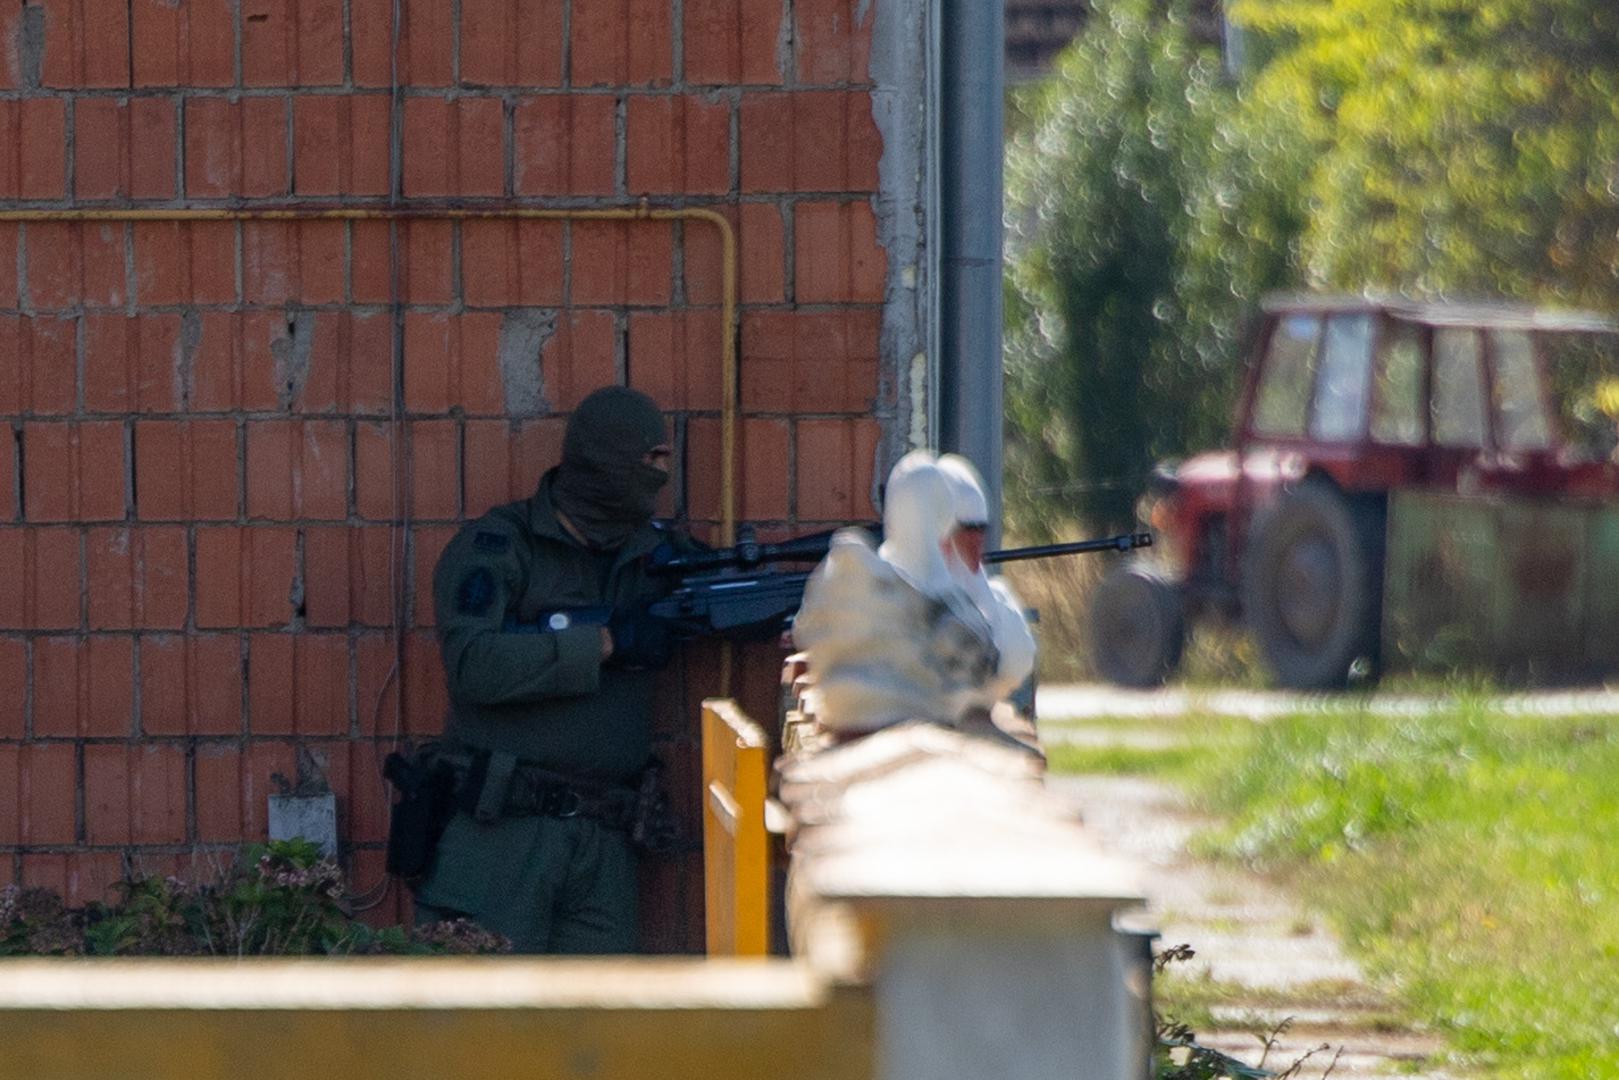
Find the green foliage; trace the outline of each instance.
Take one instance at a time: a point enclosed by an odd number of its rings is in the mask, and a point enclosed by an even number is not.
[[[1237,84],[1221,76],[1215,54],[1190,35],[1185,0],[1097,0],[1089,25],[1048,82],[1024,94],[1008,157],[1009,245],[1012,257],[1007,304],[1008,508],[1018,532],[1054,533],[1078,516],[1096,526],[1128,524],[1131,501],[1154,460],[1223,443],[1241,366],[1245,317],[1266,290],[1297,287],[1358,292],[1371,288],[1424,296],[1486,295],[1605,308],[1619,304],[1619,9],[1609,0],[1234,0],[1227,13],[1247,31],[1255,61]]]
[[[1018,104],[1027,116],[1008,153],[1009,231],[1014,252],[1007,303],[1008,501],[1015,529],[1027,535],[1048,534],[1078,514],[1097,527],[1127,527],[1144,477],[1157,459],[1218,441],[1228,419],[1245,304],[1282,279],[1292,219],[1277,209],[1268,176],[1262,183],[1237,163],[1248,147],[1240,131],[1227,131],[1236,97],[1221,75],[1218,53],[1192,38],[1186,0],[1109,0],[1095,4],[1087,31],[1063,60],[1055,76]],[[1271,238],[1283,232],[1280,257]]]
[[[44,889],[9,887],[0,894],[0,955],[90,955],[237,956],[482,953],[505,951],[505,942],[464,921],[408,930],[396,926],[379,930],[353,920],[344,902],[345,886],[339,869],[306,840],[292,840],[248,848],[216,881],[198,882],[135,875],[120,883],[121,900],[113,905],[93,904],[82,910],[67,909],[60,897]]]
[[[1216,849],[1272,868],[1301,872],[1314,901],[1331,913],[1374,972],[1400,986],[1412,1009],[1446,1031],[1459,1049],[1504,1077],[1551,1078],[1619,1075],[1612,1003],[1619,999],[1619,873],[1608,839],[1619,825],[1619,718],[1508,716],[1492,710],[1482,699],[1414,715],[1320,712],[1260,726],[1249,748],[1230,757],[1217,749],[1202,782],[1212,802],[1233,816]]]

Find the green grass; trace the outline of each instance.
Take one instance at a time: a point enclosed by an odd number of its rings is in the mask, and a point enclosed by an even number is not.
[[[1619,718],[1514,718],[1492,713],[1484,700],[1475,699],[1419,717],[1378,717],[1365,713],[1316,713],[1252,727],[1246,737],[1227,735],[1206,751],[1192,784],[1228,824],[1204,843],[1209,850],[1292,875],[1310,901],[1329,914],[1374,975],[1396,987],[1414,1017],[1444,1031],[1465,1058],[1504,1078],[1619,1078]],[[1186,776],[1187,760],[1179,755],[1157,759],[1165,776]]]

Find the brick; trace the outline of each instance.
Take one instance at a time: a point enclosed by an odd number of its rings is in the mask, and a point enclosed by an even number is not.
[[[618,349],[616,324],[612,313],[601,311],[575,311],[565,318],[559,318],[556,332],[548,342],[542,354],[542,367],[548,399],[553,408],[562,411],[570,411],[595,388],[618,383],[617,359]]]
[[[306,625],[316,628],[344,627],[350,623],[350,598],[351,534],[358,531],[345,526],[314,526],[304,530],[303,567],[305,618]]]
[[[789,517],[789,479],[791,475],[788,421],[749,417],[738,426],[738,462],[740,483],[739,517],[753,521],[782,521]],[[693,419],[688,424],[686,475],[688,479],[688,515],[695,520],[719,520],[721,516],[721,425],[717,420]]]
[[[457,525],[419,527],[412,530],[412,573],[407,592],[414,599],[411,624],[420,627],[431,627],[435,624],[433,598],[434,571],[440,556],[457,531]]]
[[[0,565],[16,568],[21,580],[0,595],[0,628],[23,630],[76,630],[80,624],[80,545],[76,530],[61,528],[0,528]]]
[[[116,422],[91,421],[68,424],[24,424],[26,515],[28,521],[95,521],[118,520],[125,516],[125,465],[123,425]]]
[[[137,516],[144,521],[231,520],[238,515],[238,436],[234,420],[197,420],[193,421],[137,421],[133,433]]]
[[[138,844],[176,844],[186,841],[188,786],[186,755],[183,747],[172,743],[157,743],[132,747],[130,754],[130,781],[129,804],[131,839]]]
[[[355,499],[357,513],[361,518],[374,521],[395,519],[403,512],[405,495],[400,487],[403,470],[402,461],[395,463],[396,451],[391,424],[356,422],[355,429]]]
[[[716,225],[706,220],[684,222],[679,226],[683,256],[681,268],[687,305],[695,306],[719,306],[722,301],[725,281],[722,234]],[[737,206],[711,208],[726,219],[739,247],[743,238],[739,229],[739,215]]]
[[[184,527],[94,528],[87,535],[86,560],[89,624],[90,630],[135,629],[183,629],[189,608],[188,577],[188,548]]]
[[[627,187],[629,194],[724,194],[731,191],[731,116],[728,102],[692,96],[666,97],[630,97],[627,108]]]
[[[862,84],[868,81],[873,20],[869,6],[858,0],[795,0],[793,11],[796,24],[794,38],[795,66],[800,83],[824,85]]]
[[[687,84],[728,86],[739,84],[779,84],[783,79],[779,60],[785,10],[781,0],[686,0],[684,11],[684,73]]]
[[[352,319],[347,311],[337,312],[303,313],[303,328],[299,332],[308,336],[308,351],[302,384],[289,393],[287,400],[291,409],[304,414],[330,414],[346,408],[348,395],[348,356]]]
[[[84,637],[39,637],[34,642],[34,735],[56,737],[92,736],[125,737],[131,733],[133,710],[133,639],[126,637],[91,636]]]
[[[826,312],[750,312],[743,319],[742,405],[746,411],[807,413],[870,412],[877,394],[881,320],[880,310],[842,310]]]
[[[393,343],[394,327],[392,315],[384,313],[355,313],[347,320],[348,344],[342,356],[347,365],[348,408],[355,413],[362,415],[377,415],[389,412],[393,406]]]
[[[795,298],[799,303],[854,302],[879,302],[883,299],[887,269],[886,255],[877,241],[875,216],[868,202],[849,203],[808,201],[795,205]]]
[[[39,317],[6,321],[16,350],[9,359],[15,366],[18,406],[24,406],[36,416],[69,414],[76,409],[78,390],[76,375],[78,331],[77,320],[70,318]]]
[[[497,505],[532,495],[543,473],[559,461],[565,420],[558,417],[546,417],[520,422],[501,420],[471,420],[466,423],[464,451],[466,515],[472,518]]]
[[[837,192],[877,190],[877,164],[881,154],[881,139],[872,119],[870,94],[839,91],[804,91],[792,95],[792,163],[794,188],[799,191]]]
[[[130,844],[132,830],[130,761],[131,747],[127,744],[90,744],[84,748],[84,813],[86,842],[99,845]]]
[[[501,316],[495,313],[475,312],[452,316],[447,314],[407,314],[405,327],[404,398],[406,409],[412,412],[447,412],[454,408],[476,416],[501,413],[505,406],[503,384],[498,355]]]
[[[186,44],[188,63],[184,84],[191,86],[221,87],[233,85],[235,81],[236,53],[235,14],[236,0],[188,0],[184,7]],[[153,0],[160,5],[168,0]]]
[[[629,385],[652,396],[665,411],[691,411],[718,410],[721,406],[721,332],[719,311],[636,312],[630,315],[626,350]]]
[[[0,685],[10,688],[9,692],[0,696],[0,740],[17,740],[24,736],[26,729],[27,695],[27,649],[23,639],[0,637]],[[4,820],[7,815],[0,815],[0,843],[7,843]],[[7,775],[5,768],[0,765],[0,778]],[[0,781],[0,790],[7,786]]]
[[[255,634],[250,636],[249,691],[249,727],[254,734],[340,735],[349,732],[349,639],[344,634]]]
[[[383,221],[359,221],[351,224],[350,235],[351,259],[351,300],[357,304],[393,304],[391,260],[390,256],[391,240],[395,227]],[[401,223],[397,227],[402,241],[408,225]]]
[[[284,97],[249,97],[236,102],[215,98],[189,98],[186,103],[185,173],[187,194],[192,197],[270,197],[288,194],[286,143],[288,103]]]
[[[340,520],[347,516],[348,464],[348,440],[345,422],[340,420],[250,421],[246,424],[247,516],[282,521],[299,519]]]
[[[18,255],[21,249],[21,226],[16,223],[0,223],[0,309],[17,309],[19,298]]]
[[[577,87],[608,86],[664,86],[673,79],[670,5],[664,0],[603,0],[574,6],[570,27],[571,83]]]
[[[15,45],[22,15],[21,6],[0,8],[0,42],[8,43],[0,49],[0,90],[17,89],[24,82],[20,51]],[[0,856],[0,867],[8,861]]]
[[[199,744],[194,763],[195,811],[198,841],[239,843],[243,838],[242,754],[240,746],[235,744]]]
[[[280,306],[298,299],[298,268],[296,260],[298,224],[291,222],[245,222],[242,226],[242,292],[244,302],[251,305]]]
[[[129,111],[129,137],[131,152],[129,171],[129,194],[136,199],[173,199],[177,192],[176,174],[177,116],[175,103],[169,99],[153,98],[136,98],[131,103]]]
[[[350,32],[352,59],[352,77],[356,86],[375,88],[389,88],[393,68],[392,23],[394,0],[350,0]]]
[[[578,306],[625,304],[666,307],[672,298],[673,243],[669,224],[662,222],[584,222],[573,223],[572,303]]]
[[[500,195],[505,191],[504,164],[505,160],[503,104],[497,98],[462,98],[451,101],[434,98],[412,98],[406,100],[405,113],[404,192],[407,196]]]
[[[401,673],[401,683],[405,704],[405,730],[412,735],[436,735],[442,733],[448,708],[447,690],[436,636],[432,632],[418,631],[406,635],[404,663]]]
[[[18,837],[21,844],[34,846],[73,843],[76,832],[77,763],[74,745],[62,743],[25,744],[19,749],[17,779],[18,808],[19,812]]]
[[[128,5],[110,5],[89,0],[45,0],[45,36],[41,83],[50,88],[116,88],[130,86]]]
[[[414,0],[404,9],[403,74],[409,85],[417,87],[445,87],[453,84],[453,48],[454,32],[452,0]]]
[[[114,413],[137,412],[173,412],[185,395],[181,343],[181,316],[166,314],[149,314],[138,316],[88,314],[84,320],[84,406],[87,411]]]
[[[19,505],[17,457],[20,448],[14,431],[8,432],[0,429],[0,521],[12,521],[20,517],[21,509]]]
[[[794,140],[792,94],[768,93],[744,93],[739,108],[740,189],[743,193],[782,192],[796,190],[793,174],[794,156]]]
[[[403,732],[404,724],[395,642],[387,633],[359,634],[355,640],[357,717],[361,734],[365,736],[388,735],[396,738]]]
[[[297,0],[297,16],[294,34],[296,83],[301,86],[334,86],[344,83],[344,0]]]
[[[301,324],[299,316],[276,310],[256,310],[242,313],[239,317],[238,337],[240,350],[235,384],[237,407],[247,411],[285,411],[290,405],[294,386],[288,383],[294,369],[287,362],[301,352],[296,339]],[[285,264],[276,266],[277,272],[285,272]]]
[[[453,226],[451,222],[415,220],[404,224],[401,229],[404,252],[404,278],[406,298],[412,304],[444,304],[452,301],[454,289]]]
[[[236,635],[147,634],[140,637],[140,731],[145,735],[235,735],[242,730],[242,664],[239,639]]]
[[[409,423],[409,436],[411,517],[421,520],[445,520],[459,517],[461,504],[459,451],[460,438],[459,425],[453,420],[420,420]]]
[[[496,307],[515,306],[554,307],[563,304],[563,250],[564,224],[559,221],[529,220],[524,221],[476,220],[462,224],[462,295],[468,307]]]
[[[462,0],[460,31],[461,81],[468,85],[493,86],[552,87],[561,86],[564,31],[563,0]]]
[[[146,306],[174,306],[193,303],[208,304],[234,303],[237,297],[237,225],[232,222],[140,222],[133,225],[134,281],[137,300]]]
[[[616,192],[617,172],[616,108],[614,98],[604,95],[551,95],[521,99],[515,109],[515,193],[521,195],[612,195]]]
[[[298,0],[241,0],[241,61],[243,85],[251,87],[284,86],[297,82],[292,54],[296,32],[294,11],[289,10]]]
[[[294,100],[294,191],[299,194],[332,196],[341,194],[380,195],[389,191],[390,147],[389,102],[382,95],[303,95]]]
[[[347,115],[348,99],[329,95],[302,95],[294,99],[294,176],[293,191],[301,195],[337,195],[344,191],[344,150],[349,138]]]
[[[24,230],[29,297],[34,311],[56,311],[83,306],[107,307],[123,305],[125,292],[124,244],[125,226],[120,223],[95,223],[80,225],[60,223],[31,223]]]
[[[739,249],[740,273],[740,299],[742,303],[776,303],[785,299],[785,231],[780,207],[773,203],[743,203],[740,209]],[[692,288],[691,273],[688,269],[688,293]],[[692,246],[689,229],[688,247]]]
[[[196,531],[196,598],[195,623],[199,628],[272,627],[284,625],[292,618],[295,571],[296,531],[290,528],[262,527],[202,527]]]
[[[853,420],[802,420],[797,423],[795,483],[798,519],[808,521],[839,522],[869,520],[876,515],[871,500],[871,484],[880,429],[875,420],[862,418]]]
[[[294,232],[298,273],[297,299],[307,305],[342,304],[346,295],[346,226],[343,222],[305,221],[297,224]]]
[[[369,741],[359,741],[331,748],[328,777],[341,803],[347,807],[349,816],[348,840],[352,843],[380,843],[386,840],[392,799],[391,786],[382,777],[382,762],[388,748]]]
[[[190,20],[187,6],[165,0],[130,0],[131,34],[132,85],[139,87],[174,87],[191,84],[189,58],[183,52]]]
[[[128,195],[129,134],[127,123],[127,105],[110,98],[83,98],[76,101],[74,115],[75,139],[74,195],[78,199],[111,199]]]

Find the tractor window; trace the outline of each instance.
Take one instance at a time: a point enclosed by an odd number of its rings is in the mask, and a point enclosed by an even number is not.
[[[1293,315],[1280,319],[1273,333],[1254,405],[1253,428],[1259,434],[1277,436],[1303,436],[1314,373],[1320,320],[1317,316]]]
[[[1491,332],[1494,373],[1493,384],[1497,442],[1503,450],[1544,450],[1551,446],[1551,434],[1544,410],[1530,336],[1524,331],[1495,330]]]
[[[1551,398],[1559,418],[1563,456],[1569,463],[1610,461],[1619,450],[1619,339],[1612,335],[1546,333],[1539,336]]]
[[[1419,446],[1423,441],[1424,358],[1420,329],[1408,323],[1394,323],[1389,327],[1382,350],[1371,430],[1372,438],[1380,443],[1404,446]]]
[[[1372,321],[1368,314],[1334,315],[1328,319],[1322,349],[1319,378],[1311,421],[1311,436],[1326,441],[1343,441],[1360,438],[1365,428],[1371,361]]]
[[[1442,446],[1460,448],[1482,448],[1485,442],[1486,420],[1478,335],[1474,330],[1447,328],[1435,331],[1433,390],[1431,406],[1435,442]]]

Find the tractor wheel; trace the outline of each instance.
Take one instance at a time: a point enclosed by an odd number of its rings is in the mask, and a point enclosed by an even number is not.
[[[1113,570],[1096,586],[1091,603],[1091,623],[1093,662],[1099,674],[1110,682],[1128,687],[1149,688],[1161,685],[1180,661],[1185,634],[1183,606],[1177,587],[1147,566],[1127,565]]]
[[[1245,619],[1278,685],[1295,689],[1326,689],[1344,686],[1356,661],[1365,659],[1376,665],[1381,611],[1384,511],[1381,503],[1348,497],[1329,482],[1305,481],[1256,519],[1243,573],[1242,598]]]

